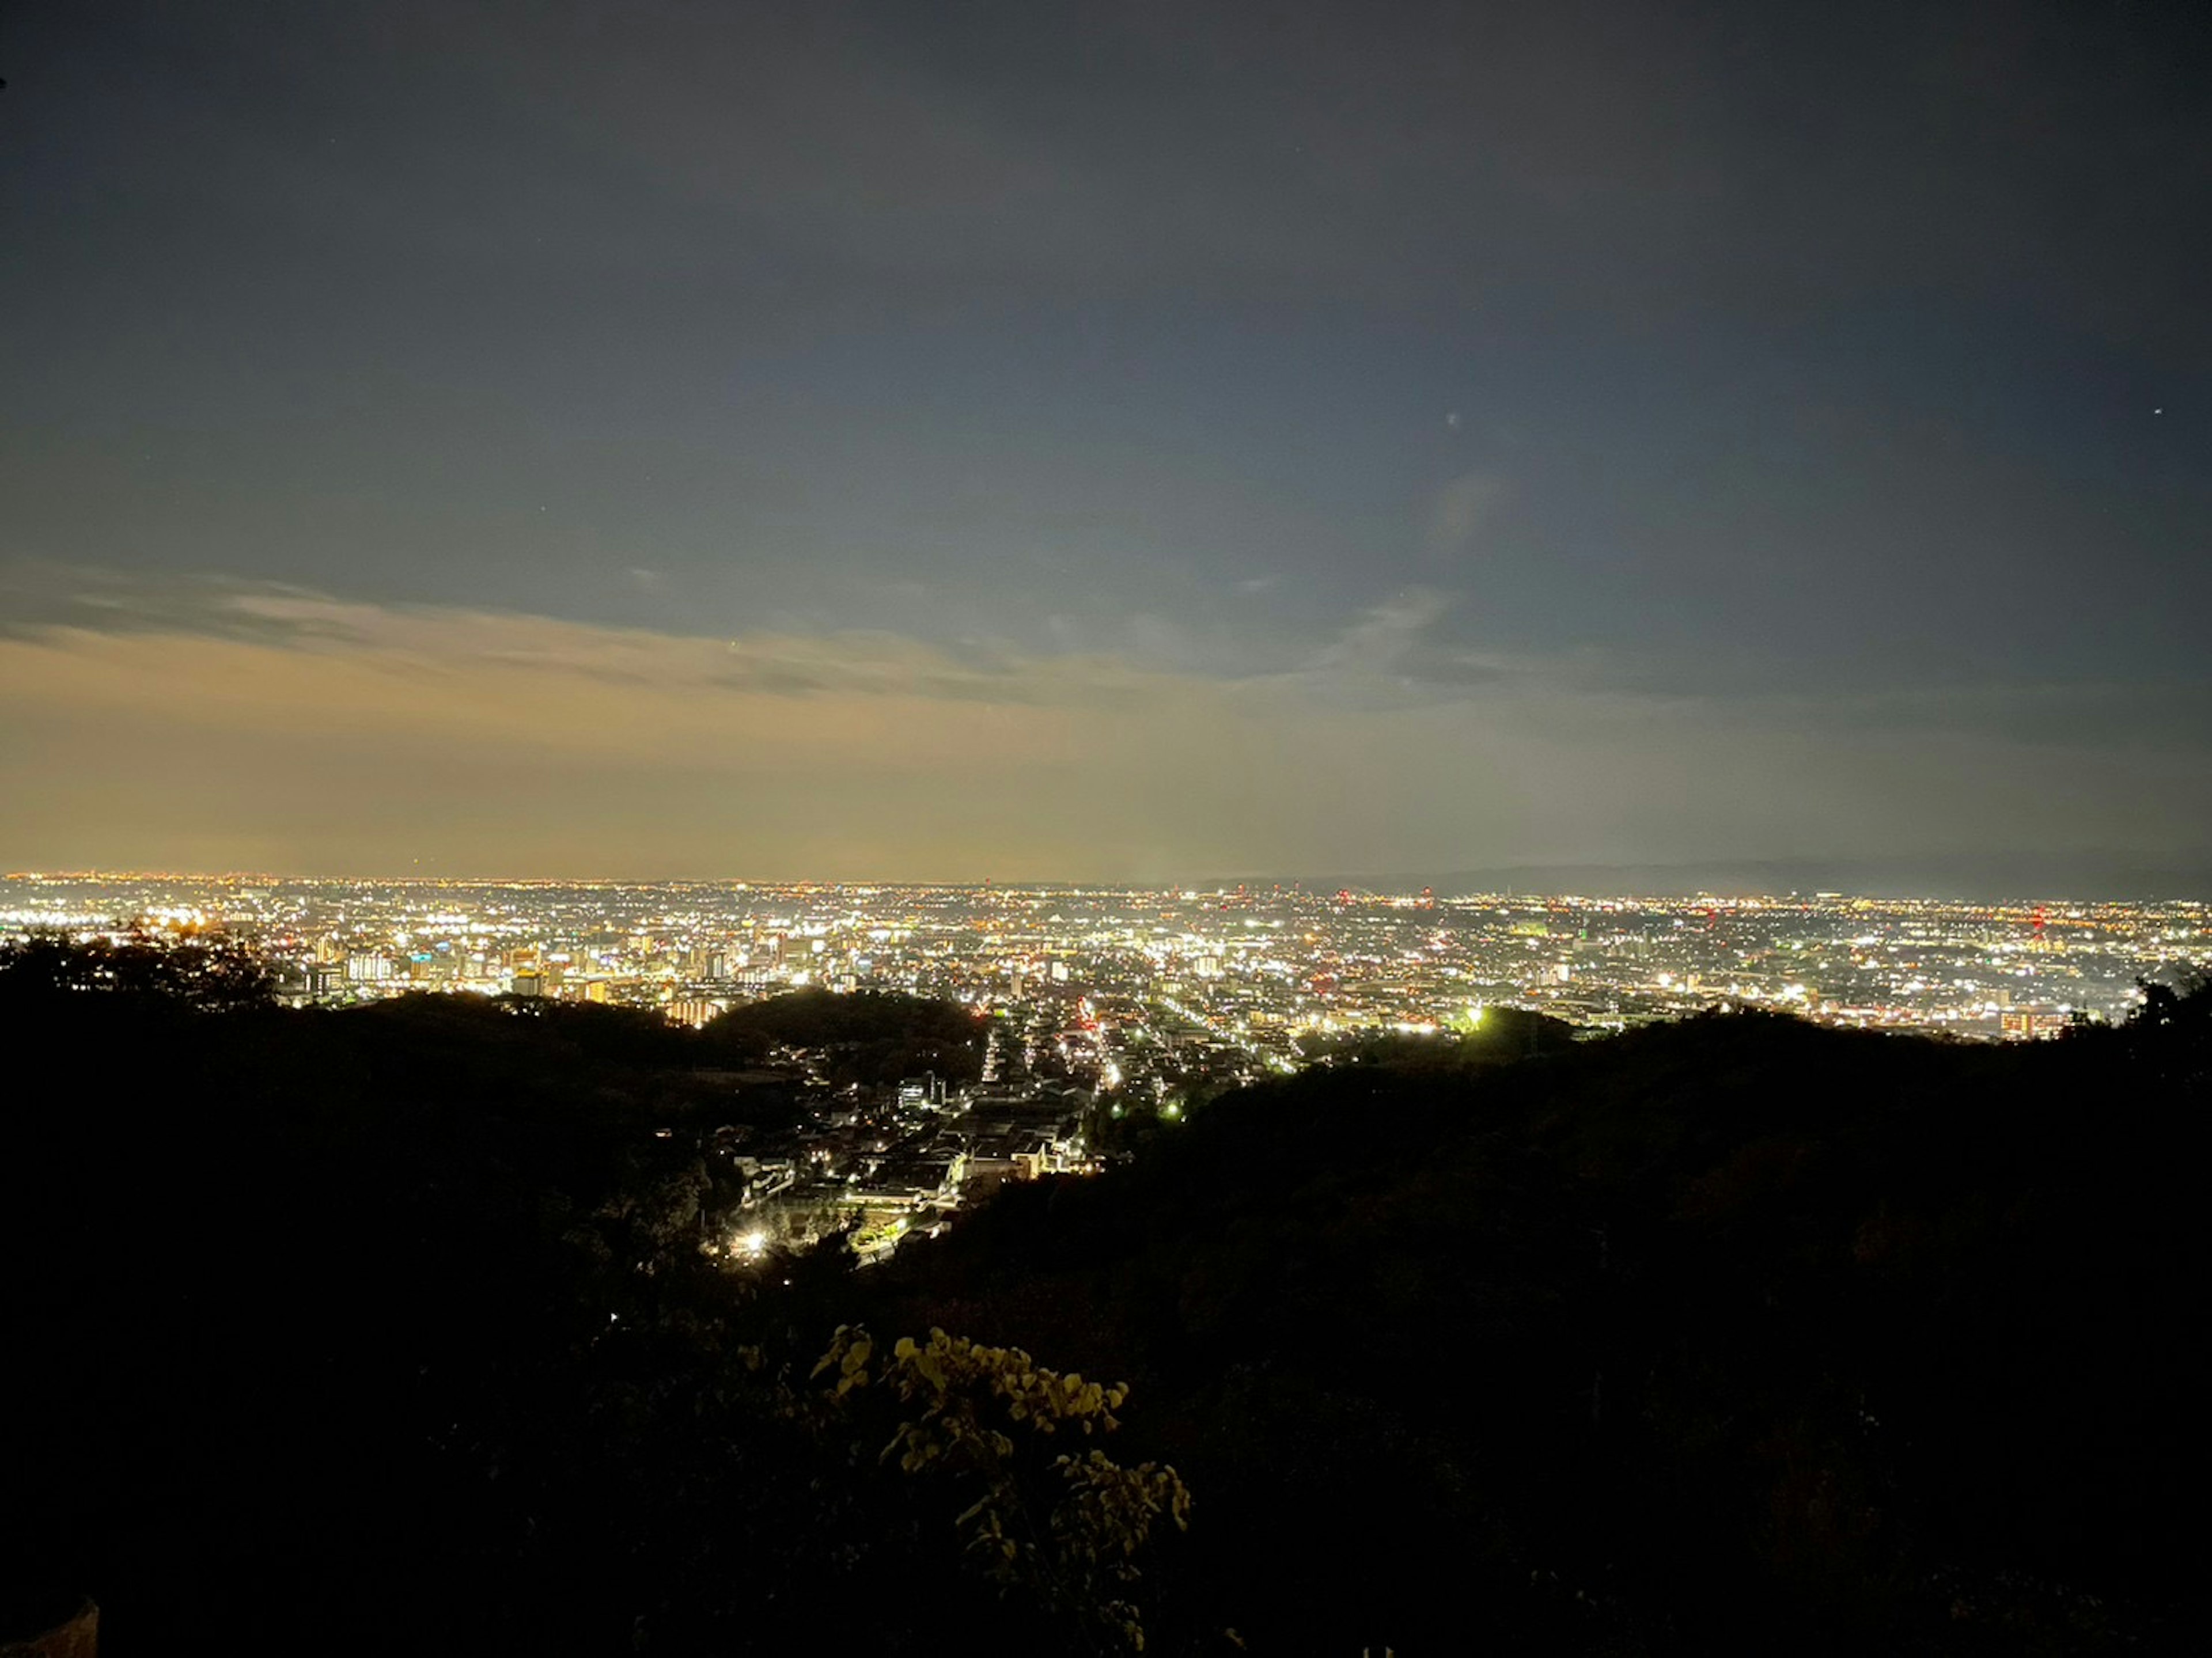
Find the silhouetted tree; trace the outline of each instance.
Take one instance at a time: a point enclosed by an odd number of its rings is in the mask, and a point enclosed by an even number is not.
[[[160,999],[205,1011],[232,1011],[268,1004],[272,994],[273,979],[263,959],[246,944],[222,934],[172,940],[141,932],[118,942],[104,938],[80,941],[58,932],[36,932],[0,944],[0,996],[24,1000],[78,993],[109,994]]]

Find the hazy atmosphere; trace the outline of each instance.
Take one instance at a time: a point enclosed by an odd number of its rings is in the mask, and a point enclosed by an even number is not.
[[[2212,603],[2206,15],[2201,8],[1107,6],[66,6],[29,0],[0,37],[0,865],[453,874],[1067,879],[1767,859],[2201,863],[2212,817]]]

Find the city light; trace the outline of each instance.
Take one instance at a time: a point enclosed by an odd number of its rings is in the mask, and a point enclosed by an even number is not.
[[[1729,896],[1419,895],[1276,889],[852,886],[817,884],[316,881],[41,873],[0,883],[0,932],[56,932],[82,942],[228,935],[267,963],[282,1001],[341,1006],[427,993],[490,997],[516,1015],[561,1003],[632,1009],[704,1032],[748,1003],[799,990],[892,992],[958,1005],[988,1031],[978,1075],[948,1090],[917,1082],[914,1118],[873,1127],[882,1148],[842,1151],[843,1128],[787,1154],[754,1157],[763,1202],[788,1203],[767,1168],[788,1168],[793,1185],[888,1197],[879,1169],[913,1163],[893,1148],[927,1132],[951,1144],[971,1107],[1001,1114],[980,1168],[1018,1175],[1096,1166],[1101,1150],[1083,1132],[1126,1120],[1125,1101],[1148,1098],[1173,1122],[1190,1100],[1301,1068],[1327,1043],[1374,1031],[1434,1043],[1489,1041],[1506,1011],[1546,1014],[1589,1035],[1722,1010],[1771,1011],[1840,1026],[2004,1041],[2039,1039],[2129,1013],[2140,981],[2212,961],[2212,908],[2200,902],[2094,903],[2026,896],[2013,903],[1872,898],[1844,894]],[[833,1066],[797,1052],[775,1060],[805,1072],[827,1101]],[[750,1221],[724,1247],[738,1259],[765,1251]],[[936,1187],[914,1173],[910,1201],[934,1202]]]

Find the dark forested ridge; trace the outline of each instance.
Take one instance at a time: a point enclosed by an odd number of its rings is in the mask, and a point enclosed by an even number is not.
[[[1463,1066],[1376,1050],[1203,1106],[1111,1176],[1016,1185],[937,1241],[863,1272],[831,1251],[734,1275],[696,1247],[717,1196],[695,1135],[730,1112],[725,1043],[958,1043],[912,1009],[851,1027],[684,1033],[625,1014],[415,998],[347,1012],[291,1012],[149,981],[105,993],[49,973],[0,976],[10,1083],[0,1109],[0,1318],[5,1318],[6,1612],[93,1594],[109,1652],[392,1649],[735,1652],[832,1643],[885,1652],[1127,1650],[1126,1601],[1155,1652],[2039,1653],[2186,1650],[2178,1611],[2194,1582],[2195,1303],[2205,1257],[2189,1151],[2212,1084],[2212,996],[2160,997],[2128,1029],[2002,1049],[1847,1033],[1737,1015],[1565,1046],[1539,1032]],[[1186,1532],[1161,1507],[1126,1579],[1115,1530],[1097,1548],[1050,1459],[1069,1444],[1123,1471],[1171,1463],[1192,1497]],[[889,1350],[935,1327],[1131,1391],[1118,1405],[1053,1389],[1058,1434],[1042,1436],[1037,1376],[1017,1357],[931,1349]],[[1017,1394],[1003,1451],[947,1429],[912,1472],[878,1453],[933,1399],[987,1426]],[[1034,1531],[993,1571],[977,1531],[1003,1518]],[[866,1351],[811,1374],[840,1324],[872,1333]]]
[[[797,991],[739,1005],[710,1021],[702,1035],[709,1044],[740,1056],[761,1058],[779,1046],[827,1050],[835,1057],[832,1072],[849,1080],[882,1083],[929,1071],[955,1081],[972,1080],[980,1072],[984,1043],[981,1021],[972,1012],[953,1004],[895,993],[864,991],[843,995],[818,988]]]
[[[2206,1078],[2201,997],[2196,1027],[2030,1049],[1974,1048],[1830,1032],[1790,1021],[1729,1017],[1653,1029],[1472,1080],[1419,1072],[1317,1072],[1217,1104],[1173,1151],[1110,1182],[1024,1189],[868,1287],[892,1300],[888,1324],[944,1323],[1131,1376],[1158,1440],[1205,1504],[1189,1546],[1204,1577],[1249,1585],[1239,1627],[1270,1650],[1389,1639],[1400,1651],[1445,1649],[1468,1619],[1512,1650],[2079,1650],[2156,1638],[2156,1606],[2191,1570],[2169,1515],[2189,1490],[2188,1305],[2204,1255],[2185,1146]]]

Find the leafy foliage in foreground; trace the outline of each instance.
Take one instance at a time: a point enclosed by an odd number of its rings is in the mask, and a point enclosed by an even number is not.
[[[1088,1440],[1115,1432],[1128,1390],[1043,1369],[1019,1349],[984,1346],[934,1328],[924,1342],[899,1338],[886,1362],[864,1329],[841,1326],[812,1375],[832,1374],[834,1398],[849,1401],[872,1383],[919,1412],[901,1421],[878,1456],[908,1473],[954,1480],[975,1498],[955,1519],[969,1563],[1004,1589],[1025,1591],[1074,1633],[1100,1646],[1145,1649],[1142,1612],[1127,1596],[1139,1578],[1139,1555],[1161,1519],[1186,1530],[1191,1496],[1172,1468],[1150,1462],[1124,1467],[1098,1447],[1051,1455],[1043,1443],[1064,1430]]]

